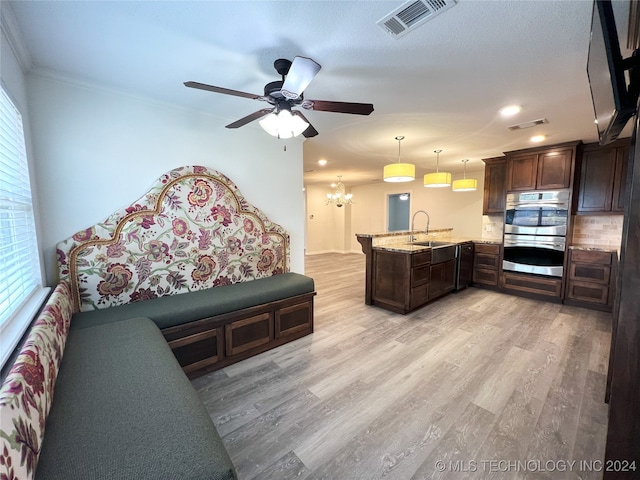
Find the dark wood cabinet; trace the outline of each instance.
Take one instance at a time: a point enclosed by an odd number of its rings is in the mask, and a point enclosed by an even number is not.
[[[614,212],[623,212],[626,187],[627,168],[629,152],[629,139],[623,139],[603,147],[596,143],[585,145],[580,160],[580,180],[578,186],[577,199],[575,212],[579,214],[608,214]]]
[[[494,158],[483,159],[485,166],[484,184],[483,215],[496,214],[503,214],[505,209],[506,189],[506,157],[496,157]]]
[[[455,260],[449,260],[435,265],[431,265],[430,268],[429,300],[435,299],[448,293],[454,290],[455,286]]]
[[[578,190],[577,212],[582,213],[605,212],[611,212],[613,197],[613,186],[615,174],[616,158],[616,148],[602,148],[598,145],[586,145],[582,152],[580,180]]]
[[[627,177],[629,161],[630,147],[628,144],[617,149],[616,168],[614,179],[613,195],[612,212],[624,213],[625,201],[627,189]]]
[[[508,293],[518,294],[538,298],[542,297],[559,300],[562,298],[562,278],[547,277],[539,275],[504,271],[502,275],[502,288]]]
[[[569,268],[565,298],[565,303],[573,304],[608,311],[612,310],[614,291],[614,287],[615,271],[617,263],[617,255],[611,252],[569,249]]]
[[[571,180],[575,158],[575,149],[553,149],[551,151],[539,154],[538,158],[537,179],[536,189],[556,189],[569,188],[572,184]]]
[[[185,373],[191,378],[229,365],[284,344],[313,332],[313,298],[314,292],[239,310],[168,328],[161,330],[164,336]]]
[[[573,175],[577,148],[581,142],[574,142],[536,149],[530,149],[511,152],[506,152],[507,166],[506,191],[538,190],[571,188],[573,184]]]
[[[416,309],[428,302],[430,298],[431,254],[430,250],[422,252],[399,252],[373,249],[372,254],[372,267],[373,271],[372,280],[372,293],[371,298],[372,304],[391,311],[404,314]]]
[[[536,188],[537,166],[538,158],[537,154],[528,154],[524,155],[515,155],[508,158],[507,165],[507,191],[520,190],[533,190]]]
[[[498,244],[492,244],[476,243],[475,246],[473,272],[473,282],[474,286],[484,286],[497,288],[499,285],[499,281],[501,266],[501,246]]]

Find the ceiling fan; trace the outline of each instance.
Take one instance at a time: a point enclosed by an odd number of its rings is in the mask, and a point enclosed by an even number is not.
[[[274,63],[274,67],[283,79],[266,84],[264,88],[264,96],[191,81],[184,82],[185,86],[214,92],[268,102],[272,107],[259,110],[226,126],[226,128],[238,128],[259,119],[262,127],[269,133],[280,138],[287,138],[301,134],[306,138],[315,137],[319,133],[299,110],[293,110],[293,107],[301,107],[307,110],[311,110],[364,115],[369,115],[374,109],[372,104],[316,100],[305,100],[302,93],[322,67],[318,63],[307,57],[295,56],[293,62],[286,59],[277,59]]]

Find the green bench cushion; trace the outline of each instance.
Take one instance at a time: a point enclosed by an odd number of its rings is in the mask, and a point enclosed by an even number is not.
[[[36,472],[36,480],[54,480],[209,479],[236,479],[233,466],[221,440],[204,406],[176,360],[157,326],[148,318],[136,318],[70,332],[54,393],[54,402],[47,421],[42,449]]]
[[[114,307],[74,314],[71,324],[71,330],[80,329],[133,317],[146,317],[151,319],[162,329],[217,315],[231,312],[315,291],[313,278],[291,272],[270,277],[197,291],[184,294],[170,295]]]

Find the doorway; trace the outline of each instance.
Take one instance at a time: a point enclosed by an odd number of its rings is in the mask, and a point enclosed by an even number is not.
[[[391,232],[396,231],[405,231],[409,230],[410,214],[410,193],[399,193],[397,194],[388,194],[388,200],[387,231]]]

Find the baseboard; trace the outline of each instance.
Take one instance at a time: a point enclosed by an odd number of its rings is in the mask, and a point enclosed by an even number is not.
[[[324,251],[305,252],[305,255],[311,256],[313,255],[317,255],[333,253],[338,254],[353,254],[355,253],[364,255],[365,254],[361,251],[357,250],[344,251],[336,250],[322,250]]]

